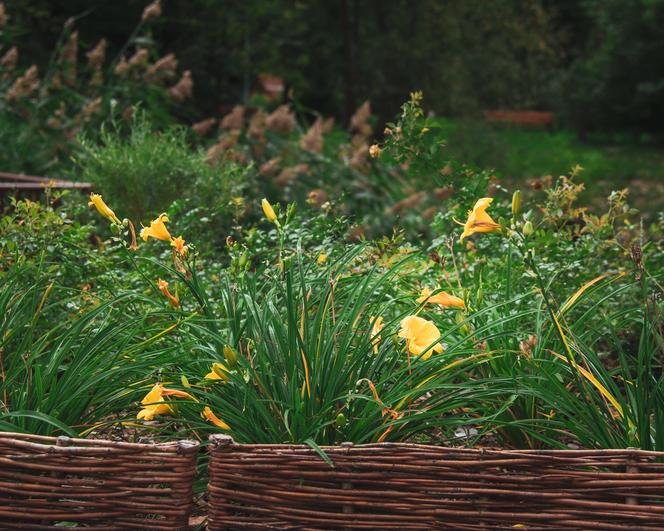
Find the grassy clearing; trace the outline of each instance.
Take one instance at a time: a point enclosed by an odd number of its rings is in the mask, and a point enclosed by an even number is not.
[[[550,175],[556,176],[565,174],[573,167],[578,164],[584,168],[580,181],[587,186],[586,200],[603,199],[612,190],[629,187],[635,206],[650,215],[660,211],[664,208],[664,149],[652,145],[621,141],[584,142],[579,139],[575,133],[563,130],[528,130],[514,127],[492,126],[481,121],[443,118],[437,120],[448,143],[447,151],[454,160],[464,160],[482,167],[494,168],[509,186],[521,186],[529,179]]]

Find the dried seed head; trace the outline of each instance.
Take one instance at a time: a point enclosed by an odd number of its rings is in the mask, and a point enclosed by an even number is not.
[[[332,132],[334,127],[334,123],[335,121],[334,117],[328,117],[328,118],[324,120],[323,127],[323,132],[324,134],[328,134]]]
[[[115,67],[114,70],[115,75],[119,76],[123,76],[127,73],[130,68],[130,66],[125,57],[122,57]]]
[[[178,66],[178,61],[174,53],[170,53],[161,58],[148,68],[147,75],[150,78],[169,78],[174,76]]]
[[[295,126],[295,117],[288,105],[283,104],[276,109],[266,118],[266,125],[267,129],[273,132],[278,133],[288,134],[292,132]]]
[[[434,191],[434,196],[435,196],[437,200],[444,200],[452,196],[454,191],[452,187],[450,186],[446,186],[444,187],[436,188]]]
[[[195,133],[201,136],[206,136],[215,124],[216,124],[217,120],[216,118],[209,118],[198,122],[192,125],[191,128]]]
[[[266,177],[270,177],[274,176],[278,167],[281,159],[277,157],[270,160],[262,164],[259,170],[259,175]]]
[[[223,129],[229,131],[241,130],[244,125],[244,118],[245,110],[244,106],[240,105],[236,105],[221,121],[220,126]]]
[[[421,191],[415,193],[396,203],[388,209],[388,213],[393,214],[391,215],[399,214],[405,211],[419,206],[426,197],[426,192]]]
[[[296,177],[300,175],[309,173],[309,169],[308,165],[304,164],[300,164],[290,167],[284,168],[278,176],[274,180],[275,184],[279,186],[284,187],[290,184]]]
[[[349,162],[349,166],[357,171],[361,173],[367,173],[370,171],[370,167],[368,163],[369,150],[369,146],[365,144],[362,144],[354,151]]]
[[[129,121],[133,117],[135,110],[134,106],[130,105],[131,106],[126,107],[122,113],[121,114],[122,119],[126,121]]]
[[[101,96],[88,102],[84,107],[82,111],[82,118],[84,122],[89,121],[93,115],[97,113],[101,108],[102,104],[102,100]]]
[[[319,208],[328,201],[328,194],[324,190],[320,189],[316,189],[309,192],[306,202],[310,205]]]
[[[637,271],[637,280],[640,280],[643,269],[642,258],[643,258],[641,246],[638,242],[634,242],[631,247],[630,251],[631,253],[631,258],[634,263],[635,267]]]
[[[206,154],[208,163],[211,165],[215,164],[223,159],[229,159],[233,157],[231,151],[237,143],[240,131],[236,130],[223,135],[219,138],[217,142],[208,149]]]
[[[128,62],[129,67],[134,68],[145,66],[147,64],[149,53],[146,48],[139,48],[130,58]]]
[[[358,108],[351,118],[350,125],[351,130],[357,131],[361,131],[367,123],[371,115],[371,111],[370,102],[367,100]]]
[[[64,80],[69,86],[73,86],[76,82],[77,74],[78,40],[78,31],[74,31],[70,35],[62,50],[62,60],[64,64]]]
[[[252,116],[249,122],[249,126],[248,133],[249,137],[255,140],[263,139],[263,134],[266,127],[266,123],[267,115],[261,108],[252,115]]]
[[[193,81],[190,70],[186,70],[183,74],[179,81],[173,86],[169,88],[169,94],[174,100],[178,102],[182,102],[191,97],[193,89]]]
[[[319,116],[316,120],[305,134],[300,139],[299,145],[302,150],[312,153],[320,153],[323,149],[323,120]]]
[[[161,5],[160,0],[156,0],[144,8],[141,21],[146,21],[154,18],[158,18],[161,14],[162,10],[161,9]]]
[[[16,46],[12,46],[0,59],[0,67],[6,70],[12,70],[15,68],[18,58],[18,50]]]
[[[4,4],[0,2],[0,28],[4,27],[8,22],[9,18],[8,14],[7,16],[6,10]]]
[[[38,76],[38,70],[36,65],[32,65],[23,75],[16,79],[5,95],[6,101],[15,101],[28,96],[34,92],[39,87],[40,83]]]
[[[101,68],[105,59],[108,43],[106,39],[102,38],[93,49],[89,51],[86,55],[88,59],[88,66],[91,68],[96,70]]]

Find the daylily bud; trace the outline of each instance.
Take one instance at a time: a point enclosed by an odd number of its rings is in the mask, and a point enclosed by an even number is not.
[[[269,221],[273,223],[278,224],[277,216],[273,208],[267,199],[263,198],[261,202],[263,212],[266,218]]]
[[[237,365],[237,354],[235,350],[229,345],[225,345],[223,349],[225,359],[228,364],[229,368],[232,368]]]
[[[521,202],[521,194],[520,190],[516,190],[513,195],[512,198],[512,213],[513,217],[517,216],[520,210]]]
[[[524,236],[529,236],[534,233],[534,228],[532,222],[530,221],[526,221],[523,226],[523,227],[522,231]]]

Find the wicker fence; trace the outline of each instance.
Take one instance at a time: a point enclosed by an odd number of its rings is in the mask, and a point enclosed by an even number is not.
[[[192,504],[192,486],[196,471],[198,443],[185,441],[163,444],[138,444],[119,442],[48,437],[11,433],[0,433],[0,529],[44,529],[76,523],[96,529],[149,529],[160,530],[187,529],[188,519]]]
[[[664,453],[631,450],[503,451],[456,449],[410,444],[343,445],[323,448],[333,463],[334,469],[309,447],[282,445],[237,445],[228,436],[213,436],[211,443],[209,502],[210,529],[520,529],[592,529],[611,530],[664,529]]]

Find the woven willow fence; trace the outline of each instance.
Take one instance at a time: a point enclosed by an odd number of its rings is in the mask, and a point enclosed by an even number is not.
[[[74,524],[100,529],[144,529],[163,530],[186,529],[192,505],[192,486],[196,471],[198,443],[184,441],[162,444],[138,444],[110,441],[58,438],[11,433],[0,433],[0,529],[43,529]]]
[[[209,503],[209,529],[520,529],[592,529],[611,530],[664,529],[664,454],[635,450],[502,451],[455,449],[412,444],[345,445],[323,449],[334,465],[334,469],[307,446],[235,444],[230,437],[216,435],[211,440]]]

